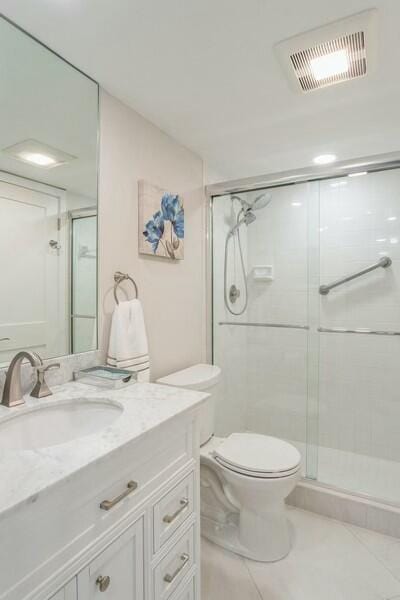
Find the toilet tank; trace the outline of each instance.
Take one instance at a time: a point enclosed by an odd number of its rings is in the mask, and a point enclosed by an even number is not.
[[[217,395],[217,387],[221,377],[221,370],[218,366],[209,364],[198,364],[170,374],[157,380],[159,384],[199,391],[203,391],[209,393],[210,397],[202,406],[200,410],[200,444],[203,445],[211,438],[214,433],[215,417],[215,406]]]

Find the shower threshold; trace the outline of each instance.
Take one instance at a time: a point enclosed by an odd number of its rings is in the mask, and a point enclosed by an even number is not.
[[[400,463],[392,461],[321,446],[318,449],[318,479],[314,480],[304,477],[287,501],[295,506],[389,535],[400,538]],[[288,440],[300,450],[302,457],[306,456],[306,443]],[[303,473],[305,473],[305,459],[303,458]]]

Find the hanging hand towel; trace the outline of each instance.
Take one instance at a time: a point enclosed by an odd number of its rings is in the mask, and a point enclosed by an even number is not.
[[[109,346],[107,358],[107,365],[127,369],[137,373],[137,379],[141,382],[148,382],[150,377],[150,367],[148,351],[148,345],[143,313],[141,304],[139,300],[133,298],[133,300],[121,302],[115,307],[112,318]]]

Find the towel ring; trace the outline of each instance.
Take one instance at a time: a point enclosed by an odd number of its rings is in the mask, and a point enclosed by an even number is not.
[[[119,271],[117,271],[114,275],[114,282],[115,280],[114,288],[114,295],[115,301],[118,306],[119,302],[117,295],[117,291],[118,287],[123,281],[128,280],[132,283],[135,289],[136,299],[138,296],[138,290],[137,285],[132,277],[129,276],[129,274],[125,274]]]

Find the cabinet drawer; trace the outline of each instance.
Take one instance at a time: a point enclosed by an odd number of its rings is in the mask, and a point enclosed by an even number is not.
[[[166,600],[176,589],[191,569],[194,563],[194,526],[191,526],[178,541],[153,570],[153,600]]]
[[[192,472],[171,490],[164,495],[153,507],[153,541],[154,553],[156,553],[194,510],[194,474]]]

